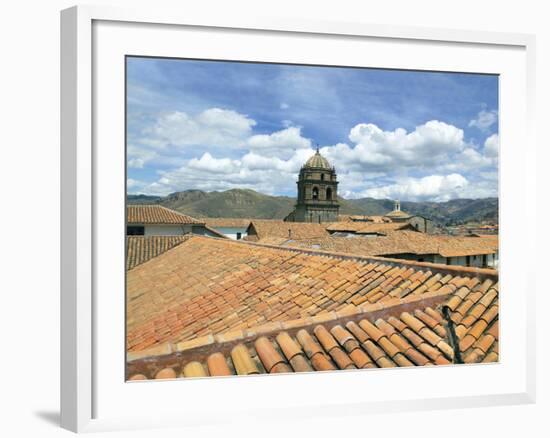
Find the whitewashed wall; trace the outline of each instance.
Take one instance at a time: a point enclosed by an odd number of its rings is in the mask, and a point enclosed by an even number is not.
[[[192,231],[191,225],[145,225],[145,236],[156,236],[160,235],[169,236],[182,235],[188,233]]]
[[[241,239],[247,236],[247,228],[245,227],[216,227],[215,229],[226,236],[227,237],[234,240],[237,240],[237,233],[241,233]]]

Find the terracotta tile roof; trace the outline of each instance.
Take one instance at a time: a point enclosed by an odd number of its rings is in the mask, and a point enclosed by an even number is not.
[[[127,208],[127,223],[130,224],[204,224],[204,222],[178,212],[159,205],[129,205]]]
[[[387,223],[391,222],[391,219],[387,218],[384,216],[367,216],[357,215],[353,215],[348,218],[352,221],[365,221],[377,223]]]
[[[327,224],[289,222],[270,220],[253,220],[250,224],[248,230],[248,235],[245,239],[251,241],[261,240],[268,237],[271,238],[277,237],[282,238],[303,239],[322,237],[330,235],[325,228]]]
[[[326,227],[326,230],[330,232],[351,232],[359,234],[380,233],[385,233],[391,231],[410,229],[410,230],[414,229],[410,223],[397,223],[369,222],[351,221],[349,222],[336,222]]]
[[[213,228],[221,227],[222,228],[247,228],[254,219],[240,218],[204,218],[205,223],[209,226]]]
[[[277,323],[301,318],[314,317],[334,311],[352,310],[365,304],[390,302],[409,296],[417,296],[443,289],[453,291],[457,285],[472,276],[496,278],[494,271],[346,255],[322,253],[317,251],[278,247],[199,236],[192,236],[173,248],[127,272],[127,346],[129,351],[144,350],[167,342],[176,343],[190,340],[207,335],[254,327],[266,323]]]
[[[190,237],[190,233],[185,235],[175,236],[127,236],[127,271],[153,258],[178,245]]]
[[[498,251],[498,235],[492,238],[482,237],[434,235],[405,230],[385,232],[382,236],[369,238],[363,237],[357,237],[349,238],[332,236],[319,239],[308,239],[293,241],[286,240],[280,245],[304,248],[310,248],[369,256],[382,256],[402,254],[415,254],[419,255],[432,254],[438,254],[445,257],[492,254]]]
[[[160,349],[128,354],[127,373],[130,379],[190,377],[319,371],[371,368],[404,367],[461,363],[499,362],[498,289],[498,278],[494,276],[485,279],[456,277],[448,282],[453,288],[442,287],[423,296],[411,295],[385,305],[367,305],[359,309],[328,313],[315,317],[262,326],[215,336],[208,336],[175,345],[167,344]],[[455,331],[456,337],[450,336],[451,329]],[[444,308],[449,308],[448,319]]]
[[[377,216],[355,215],[345,215],[340,214],[338,217],[338,221],[360,221],[365,222],[384,223],[388,223],[392,222],[390,218],[387,218],[383,216]]]

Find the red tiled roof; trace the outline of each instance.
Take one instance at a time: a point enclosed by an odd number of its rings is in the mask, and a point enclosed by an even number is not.
[[[252,241],[261,240],[265,238],[273,238],[277,237],[282,238],[301,239],[316,238],[330,235],[326,230],[326,224],[291,222],[271,220],[253,220],[249,226],[247,240]]]
[[[351,232],[359,234],[380,233],[385,233],[391,231],[410,229],[415,229],[410,223],[389,223],[369,222],[351,221],[349,222],[336,222],[326,227],[326,230],[330,232]]]
[[[368,303],[384,303],[410,295],[416,296],[440,290],[452,291],[472,281],[470,277],[497,278],[493,271],[345,255],[276,247],[204,237],[192,236],[172,249],[127,272],[127,346],[129,351],[137,351],[151,348],[167,342],[176,343],[207,335],[254,327],[265,323],[286,321],[355,308]]]
[[[442,288],[424,295],[411,295],[385,305],[367,305],[362,308],[330,313],[311,318],[266,325],[216,336],[208,336],[175,345],[166,344],[156,349],[128,355],[127,374],[131,380],[154,378],[196,377],[269,373],[281,373],[346,369],[443,365],[462,362],[466,363],[495,362],[499,361],[498,334],[498,286],[494,277],[483,280],[475,278],[455,282],[456,288],[446,290]],[[450,322],[442,312],[445,307],[449,308]],[[457,346],[449,332],[451,328],[455,331]]]
[[[405,230],[398,231],[386,231],[385,235],[371,238],[356,237],[352,238],[347,238],[331,236],[320,239],[307,239],[296,241],[286,241],[279,244],[283,245],[302,248],[310,248],[369,256],[381,256],[403,254],[415,254],[419,255],[432,254],[438,254],[444,257],[491,254],[498,252],[498,236],[486,237],[433,235]]]
[[[190,233],[185,235],[175,236],[127,236],[127,271],[153,258],[178,245],[190,237]]]
[[[204,222],[178,212],[159,205],[129,205],[127,208],[127,223],[130,224],[204,224]]]

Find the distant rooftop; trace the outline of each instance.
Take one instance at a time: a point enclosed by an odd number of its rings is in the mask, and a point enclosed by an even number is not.
[[[204,224],[204,221],[199,220],[189,216],[159,205],[127,205],[127,220],[128,224],[191,224]]]
[[[494,254],[499,248],[498,235],[487,235],[483,237],[465,236],[431,235],[414,231],[402,230],[397,231],[388,229],[384,231],[384,234],[372,239],[358,238],[353,239],[331,236],[323,238],[305,239],[280,243],[286,246],[293,246],[303,248],[316,248],[324,250],[368,256],[383,256],[410,253],[419,255],[432,254],[438,254],[444,257],[451,257],[473,255]]]

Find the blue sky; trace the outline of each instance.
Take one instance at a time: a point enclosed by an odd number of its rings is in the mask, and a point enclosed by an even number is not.
[[[319,145],[321,151],[336,167],[340,182],[339,193],[346,198],[372,197],[440,201],[460,197],[476,198],[497,195],[498,141],[498,77],[486,75],[228,62],[143,58],[131,58],[127,62],[128,193],[165,194],[188,189],[225,190],[232,188],[250,188],[270,194],[295,195],[295,178],[301,165]]]

